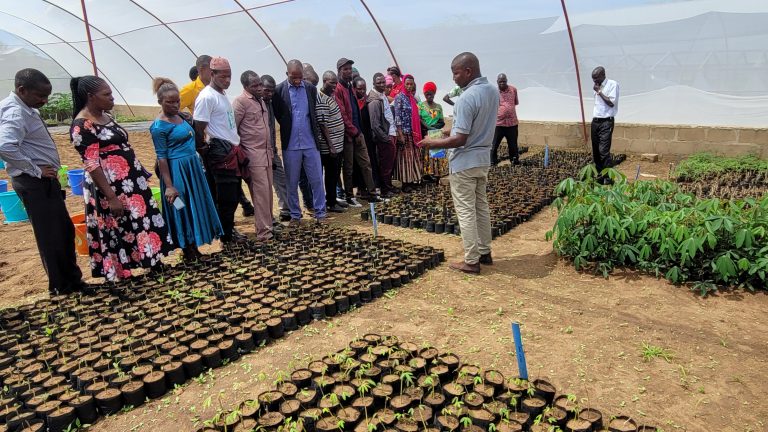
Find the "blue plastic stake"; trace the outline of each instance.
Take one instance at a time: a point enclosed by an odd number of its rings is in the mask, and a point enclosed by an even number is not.
[[[377,218],[375,210],[375,204],[371,202],[370,205],[370,209],[371,217],[373,225],[374,237],[376,238],[378,235],[378,231]]]
[[[640,175],[641,170],[640,165],[638,163],[636,173],[635,180],[638,180]]]
[[[548,144],[545,145],[544,158],[544,167],[547,168],[549,164],[549,149]]]
[[[513,337],[515,345],[516,353],[520,378],[524,380],[528,380],[528,376],[527,367],[522,341],[519,323],[513,321],[512,326]]]

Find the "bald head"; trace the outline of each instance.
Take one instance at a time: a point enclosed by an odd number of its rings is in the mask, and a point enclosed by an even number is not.
[[[451,68],[454,80],[461,88],[465,87],[473,80],[481,76],[479,61],[477,57],[473,53],[467,52],[463,52],[454,58],[451,64]]]
[[[286,74],[290,85],[298,86],[302,83],[304,73],[303,66],[302,62],[295,59],[291,59],[287,64],[287,70]]]
[[[497,84],[499,88],[500,91],[506,91],[508,87],[508,82],[507,77],[504,73],[500,73],[497,78]]]
[[[594,83],[599,86],[600,85],[604,82],[606,77],[606,73],[604,67],[600,66],[597,66],[592,72],[592,78]]]
[[[338,83],[338,78],[335,72],[329,70],[324,73],[322,78],[323,80],[323,85],[322,89],[323,93],[328,95],[332,94]]]

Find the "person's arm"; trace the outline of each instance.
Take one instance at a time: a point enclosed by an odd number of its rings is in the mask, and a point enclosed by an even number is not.
[[[158,167],[160,174],[165,186],[165,199],[171,205],[179,194],[173,183],[168,164],[168,145],[169,135],[168,131],[159,131],[151,127],[150,131],[158,160]]]
[[[14,166],[27,173],[39,178],[46,177],[49,172],[43,173],[43,168],[37,166],[26,156],[20,150],[20,146],[26,133],[25,130],[24,120],[20,112],[14,110],[10,110],[5,113],[0,121],[0,157]]]
[[[603,90],[601,89],[599,85],[595,84],[594,89],[598,97],[599,97],[610,107],[614,107],[615,93],[615,87],[611,86],[610,87],[606,85],[606,89],[605,89],[608,94],[604,94]]]
[[[447,94],[443,97],[443,101],[448,104],[452,106],[454,106],[454,102],[451,99],[450,95],[448,94]]]
[[[455,134],[445,138],[427,138],[421,141],[420,145],[428,150],[431,149],[438,149],[442,148],[447,149],[462,147],[466,144],[468,136],[467,134],[459,133]]]
[[[110,211],[114,217],[121,217],[124,213],[124,205],[118,198],[115,192],[110,185],[101,167],[100,158],[100,144],[98,139],[91,130],[85,127],[85,122],[78,119],[73,124],[70,131],[72,141],[81,157],[84,163],[85,170],[89,173],[92,179],[100,191],[108,200]]]
[[[207,152],[208,145],[205,140],[205,131],[210,120],[213,107],[212,108],[211,101],[206,97],[198,97],[195,102],[194,117],[195,143],[196,142],[196,150],[203,155]]]
[[[239,97],[234,100],[232,104],[237,132],[240,134],[240,128],[241,124],[245,117],[246,113],[246,103]]]
[[[180,110],[186,109],[193,113],[195,102],[194,93],[193,89],[194,85],[187,84],[179,90],[180,104]]]

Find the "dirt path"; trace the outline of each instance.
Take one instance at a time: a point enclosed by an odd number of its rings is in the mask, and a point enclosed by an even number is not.
[[[397,293],[331,321],[317,322],[229,365],[158,400],[129,412],[101,421],[91,429],[98,431],[196,431],[194,419],[211,418],[219,401],[226,409],[271,387],[276,371],[288,370],[340,348],[351,339],[369,332],[395,334],[418,343],[429,343],[458,354],[465,361],[500,370],[509,377],[517,373],[509,326],[511,321],[521,321],[531,377],[549,377],[561,391],[575,393],[595,407],[613,415],[626,414],[669,430],[704,431],[765,431],[768,409],[763,396],[768,389],[765,377],[768,341],[763,324],[764,311],[768,308],[768,295],[738,292],[702,299],[685,290],[634,272],[617,272],[608,280],[577,273],[568,263],[558,260],[544,236],[557,217],[549,209],[494,242],[495,265],[476,277],[463,276],[441,266]],[[3,306],[45,296],[45,283],[29,225],[0,226],[0,286]],[[461,252],[459,237],[434,235],[381,225],[380,235],[444,248],[449,260],[459,259]],[[642,360],[643,342],[669,350],[672,359]],[[153,158],[147,139],[136,133],[133,141],[141,160],[148,164]],[[345,214],[332,222],[371,232],[357,215]],[[642,172],[666,177],[667,164],[640,163]],[[634,176],[637,162],[631,158],[621,169],[629,176]],[[64,162],[76,167],[77,158],[63,146]],[[238,216],[239,229],[252,233],[250,223]],[[203,401],[211,395],[214,405],[204,410]],[[78,198],[70,198],[70,208],[78,208]]]

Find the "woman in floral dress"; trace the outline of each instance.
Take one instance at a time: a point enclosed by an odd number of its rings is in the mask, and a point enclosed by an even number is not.
[[[406,74],[403,78],[403,86],[401,91],[395,98],[393,103],[397,140],[397,150],[395,168],[392,178],[398,180],[403,184],[403,192],[410,192],[415,185],[421,181],[422,175],[422,168],[421,151],[418,144],[422,139],[418,105],[414,95],[416,91],[416,86],[413,76]]]
[[[80,154],[85,166],[84,198],[86,207],[87,240],[89,245],[92,275],[112,281],[130,277],[132,268],[152,268],[161,264],[161,260],[172,248],[171,239],[157,203],[154,199],[148,182],[149,174],[139,161],[128,143],[128,133],[105,112],[113,108],[114,100],[110,87],[103,79],[93,76],[85,76],[72,79],[70,84],[74,103],[73,120],[70,131],[72,143]]]

